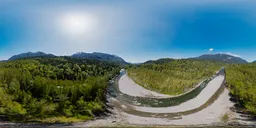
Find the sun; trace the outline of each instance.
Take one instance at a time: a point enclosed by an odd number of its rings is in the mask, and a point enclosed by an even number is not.
[[[96,25],[96,18],[92,15],[84,13],[66,13],[68,14],[64,14],[60,19],[60,24],[62,29],[61,30],[66,33],[70,35],[75,36],[86,35],[84,34],[88,33],[94,29]]]

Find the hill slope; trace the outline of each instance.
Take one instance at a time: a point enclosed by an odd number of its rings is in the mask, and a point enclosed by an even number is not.
[[[112,55],[105,53],[101,53],[97,52],[89,53],[79,52],[81,53],[77,53],[70,56],[65,56],[68,57],[69,57],[77,59],[86,59],[102,61],[112,62],[120,64],[128,64],[127,62],[120,57],[116,56],[117,55]],[[48,58],[59,57],[52,54],[47,54],[43,52],[34,52],[36,53],[30,52],[26,52],[28,53],[23,53],[16,55],[13,56],[8,59],[9,61],[14,60],[25,59],[29,59],[41,57]]]
[[[117,55],[112,55],[104,53],[95,52],[91,53],[87,53],[82,52],[78,53],[77,53],[70,56],[74,58],[87,59],[96,59],[102,61],[117,62],[115,63],[127,64],[127,62],[120,57],[116,56]]]
[[[23,53],[16,55],[15,55],[8,59],[9,60],[15,60],[27,58],[40,57],[55,57],[55,55],[51,54],[47,54],[43,52],[39,52],[41,51],[37,52],[34,53],[32,52]]]
[[[247,61],[239,57],[232,56],[227,54],[205,54],[198,57],[192,58],[189,59],[198,60],[206,60],[215,61],[229,63],[244,64],[248,63]]]

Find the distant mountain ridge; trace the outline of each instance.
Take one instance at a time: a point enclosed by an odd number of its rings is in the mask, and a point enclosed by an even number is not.
[[[125,60],[118,56],[105,53],[95,52],[91,53],[79,52],[80,53],[76,53],[70,56],[66,56],[69,57],[79,59],[95,59],[101,61],[105,61],[117,63],[122,64],[127,64],[129,63],[125,61]],[[8,59],[9,60],[15,60],[28,58],[45,57],[58,57],[52,54],[47,54],[43,52],[38,51],[40,52],[38,52],[31,52],[23,53],[16,55],[13,56]]]
[[[151,63],[162,64],[168,62],[170,62],[176,59],[170,58],[160,58],[162,59],[153,60],[149,60],[143,63],[146,64],[153,64]]]
[[[9,60],[14,60],[27,58],[40,57],[55,57],[55,55],[51,54],[47,54],[43,52],[39,51],[40,52],[31,52],[23,53],[16,55],[15,55],[8,59]]]
[[[227,63],[233,63],[240,64],[244,64],[248,63],[247,61],[239,57],[236,57],[228,54],[224,54],[218,53],[220,54],[205,54],[198,57],[190,58],[188,59],[199,60],[204,60],[217,61]]]
[[[105,53],[95,52],[91,53],[79,52],[67,57],[70,57],[78,59],[95,59],[100,61],[104,61],[113,62],[121,64],[129,64],[129,63],[125,61],[125,60],[118,56]],[[218,53],[220,54],[206,54],[196,57],[192,58],[188,58],[188,59],[197,60],[202,60],[215,61],[229,63],[245,64],[248,63],[247,61],[239,57],[236,57],[228,54],[224,54]],[[38,51],[40,52],[31,52],[23,53],[16,55],[15,55],[8,59],[9,60],[13,60],[29,58],[42,57],[58,57],[52,54],[48,54]],[[150,60],[143,63],[162,63],[174,60],[176,59],[168,58],[160,58],[162,59],[154,60]],[[256,61],[252,62],[255,63]]]
[[[127,62],[125,60],[118,56],[104,53],[96,52],[91,53],[79,52],[80,53],[76,53],[70,56],[73,58],[88,59],[95,59],[103,61],[115,62],[123,64],[127,64]]]

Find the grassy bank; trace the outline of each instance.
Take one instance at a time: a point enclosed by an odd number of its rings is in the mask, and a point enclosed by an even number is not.
[[[197,85],[198,83],[207,78],[210,77],[216,73],[220,68],[222,64],[220,63],[204,61],[186,60],[173,60],[169,59],[163,60],[162,59],[156,61],[145,63],[128,69],[128,76],[138,84],[148,89],[165,94],[174,95],[182,94],[183,93],[191,89]]]

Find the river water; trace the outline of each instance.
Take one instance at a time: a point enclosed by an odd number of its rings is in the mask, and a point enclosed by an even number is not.
[[[115,97],[116,99],[122,102],[124,102],[131,105],[137,106],[156,107],[164,107],[175,106],[194,98],[206,87],[209,81],[210,81],[217,76],[224,73],[224,69],[221,69],[218,73],[210,78],[209,78],[204,81],[197,87],[191,91],[183,95],[177,97],[165,98],[152,98],[142,97],[132,96],[125,94],[120,91],[118,86],[118,82],[122,75],[123,75],[126,73],[123,69],[120,73],[119,76],[115,77],[113,80],[112,79],[108,88],[108,92],[110,95],[111,96]]]

